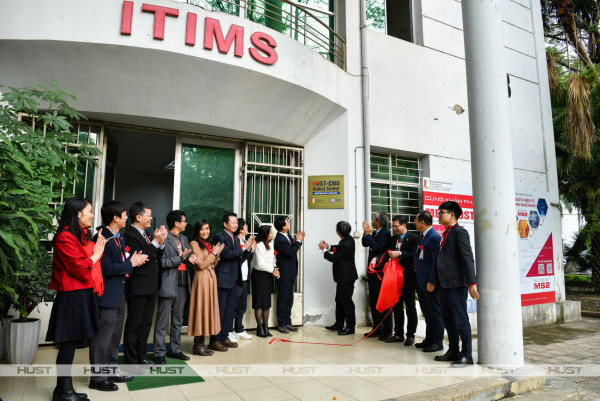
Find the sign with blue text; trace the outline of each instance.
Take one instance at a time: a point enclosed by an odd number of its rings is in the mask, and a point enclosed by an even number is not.
[[[308,176],[308,201],[309,199],[308,208],[311,209],[344,209],[344,175],[320,175],[318,176]]]

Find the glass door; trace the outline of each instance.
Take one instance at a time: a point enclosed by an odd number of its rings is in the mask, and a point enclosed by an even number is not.
[[[189,144],[181,144],[181,157],[179,197],[179,209],[186,213],[186,218],[189,223],[184,234],[191,240],[194,226],[199,219],[209,220],[212,236],[223,229],[223,215],[228,212],[234,211],[235,207],[234,201],[235,185],[235,159],[236,153],[235,149],[231,149]]]

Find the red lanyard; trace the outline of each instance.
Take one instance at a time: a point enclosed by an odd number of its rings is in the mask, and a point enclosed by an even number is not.
[[[125,261],[126,259],[125,254],[124,254],[120,244],[120,241],[115,237],[116,233],[115,233],[108,227],[107,227],[112,234],[113,234],[113,238],[115,242],[119,249],[122,256],[122,260]]]

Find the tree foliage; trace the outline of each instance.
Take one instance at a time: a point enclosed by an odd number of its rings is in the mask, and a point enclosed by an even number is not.
[[[579,209],[586,220],[586,225],[580,232],[566,257],[572,259],[582,258],[582,253],[589,252],[592,269],[592,282],[600,292],[600,130],[600,68],[600,33],[599,29],[600,15],[600,6],[596,0],[541,0],[546,41],[548,45],[547,56],[550,90],[551,88],[559,189],[562,198]]]
[[[79,120],[86,117],[68,105],[68,99],[76,99],[70,92],[58,88],[55,80],[49,86],[27,87],[21,88],[3,87],[0,108],[0,260],[2,272],[0,279],[0,314],[5,315],[12,303],[23,313],[31,308],[19,303],[29,298],[19,280],[31,280],[38,267],[47,269],[48,264],[39,262],[47,251],[40,245],[40,241],[47,240],[55,228],[54,223],[59,211],[55,206],[60,202],[62,189],[82,174],[77,172],[78,163],[92,159],[98,150],[93,146],[84,144],[73,147],[65,145],[77,142],[70,120]]]

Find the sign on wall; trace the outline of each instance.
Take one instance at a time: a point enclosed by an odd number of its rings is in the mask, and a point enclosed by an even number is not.
[[[521,291],[522,306],[555,302],[555,283],[553,258],[552,227],[550,219],[546,220],[548,209],[548,194],[521,191],[516,193],[517,219],[517,227],[519,234]]]
[[[519,236],[521,299],[523,306],[555,302],[555,289],[552,236],[552,228],[550,220],[546,220],[548,209],[548,193],[538,193],[523,191],[517,191],[515,195],[517,226]],[[439,205],[445,201],[450,200],[457,202],[463,210],[463,214],[458,222],[462,226],[469,232],[471,242],[474,252],[474,222],[473,201],[471,184],[444,180],[437,180],[426,177],[422,181],[423,207],[430,212],[434,219],[434,227],[441,235],[445,229],[439,222],[437,213]]]
[[[308,176],[308,209],[344,209],[344,175],[320,175],[318,176]]]

